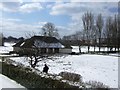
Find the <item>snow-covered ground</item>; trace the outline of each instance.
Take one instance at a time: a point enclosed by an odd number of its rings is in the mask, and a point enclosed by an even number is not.
[[[2,90],[2,88],[24,88],[24,89],[26,88],[22,86],[13,80],[1,74],[0,75],[0,90]],[[10,53],[8,52],[13,51],[13,49],[12,45],[16,44],[14,43],[6,43],[8,42],[4,43],[4,46],[0,46],[0,54],[6,53]],[[7,56],[5,55],[0,55],[1,56]],[[0,61],[1,63],[1,58]]]
[[[83,79],[84,82],[89,81],[98,81],[104,83],[106,85],[107,85],[112,88],[117,88],[118,86],[118,57],[114,56],[117,54],[113,55],[101,55],[87,54],[83,54],[81,55],[67,55],[59,57],[58,56],[54,57],[56,59],[49,59],[42,61],[39,62],[36,68],[42,71],[43,67],[46,62],[49,67],[49,73],[54,74],[58,74],[63,71],[66,71],[79,74],[82,75]],[[29,64],[25,57],[14,57],[10,59],[23,64],[26,66],[29,66]],[[72,51],[75,52],[79,52],[78,46],[72,46],[74,47]],[[87,52],[87,47],[82,47],[82,52]],[[7,49],[8,51],[11,50],[9,44],[8,46],[9,48]],[[92,49],[92,51],[95,49],[91,48],[90,47],[90,52]],[[100,50],[106,50],[106,48],[104,48]],[[0,49],[0,53],[1,51],[3,49]],[[5,50],[4,48],[3,51]],[[97,49],[96,50],[97,52]]]
[[[112,88],[117,88],[118,86],[118,57],[111,56],[97,55],[92,55],[86,54],[84,55],[69,55],[65,57],[64,56],[60,58],[53,60],[48,59],[48,60],[43,61],[39,62],[37,67],[36,68],[42,71],[43,67],[46,62],[49,67],[49,73],[54,74],[58,74],[63,71],[66,71],[79,74],[82,75],[83,79],[84,82],[89,81],[98,81],[104,83],[106,85],[107,85]],[[10,58],[13,60],[17,62],[21,62],[23,64],[27,66],[29,65],[28,61],[26,61],[25,57],[13,57],[15,58]]]
[[[16,44],[14,43],[10,43],[6,42],[5,41],[4,46],[0,46],[0,54],[6,53],[10,53],[8,52],[13,51],[13,49],[12,45]]]
[[[13,47],[10,47],[0,46],[0,54],[6,53],[10,53],[8,52],[13,51]]]
[[[27,90],[27,89],[13,80],[4,75],[0,73],[0,90],[2,90],[2,88],[24,88],[26,90]],[[2,61],[0,58],[0,63]]]
[[[24,88],[24,89],[26,88],[22,86],[16,82],[5,76],[1,74],[0,75],[0,90],[2,90],[2,88]]]

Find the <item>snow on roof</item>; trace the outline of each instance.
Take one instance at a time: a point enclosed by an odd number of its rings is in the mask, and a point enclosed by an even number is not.
[[[25,42],[24,42],[19,46],[23,46]]]
[[[64,48],[64,46],[60,43],[59,42],[55,43],[47,43],[39,40],[35,40],[34,43],[35,46],[41,48]]]
[[[14,47],[18,47],[31,48],[35,45],[36,46],[42,48],[62,48],[66,47],[62,44],[61,43],[59,40],[54,37],[42,36],[34,36],[29,39],[27,39],[23,41],[18,42],[15,46],[14,44]]]

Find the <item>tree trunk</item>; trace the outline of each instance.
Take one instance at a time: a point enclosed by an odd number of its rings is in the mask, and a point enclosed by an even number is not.
[[[109,44],[109,39],[108,37],[107,48],[108,53],[109,51],[109,46],[110,42]]]
[[[95,53],[96,46],[97,42],[96,44],[96,39],[94,39],[94,51]]]
[[[79,53],[81,53],[81,46],[79,44]]]
[[[99,37],[99,52],[100,54],[101,44],[101,39]]]
[[[116,53],[116,49],[117,49],[115,44],[115,51]]]
[[[94,53],[95,51],[95,44],[94,46]]]
[[[88,44],[88,54],[90,50],[90,46]]]

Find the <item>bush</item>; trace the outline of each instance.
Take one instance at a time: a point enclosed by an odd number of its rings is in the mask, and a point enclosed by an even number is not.
[[[109,87],[101,82],[94,81],[90,81],[85,83],[87,84],[85,85],[88,85],[92,88],[101,88],[107,90],[108,90]]]
[[[4,63],[6,62],[0,62],[1,63],[2,63],[2,73],[12,79],[19,83],[23,86],[29,89],[29,90],[33,90],[33,88],[58,88],[58,89],[61,88],[74,88],[75,90],[79,88],[78,87],[72,86],[66,83],[61,82],[58,80],[54,80],[50,78],[41,77],[41,76],[34,72],[31,72],[31,69],[25,68],[18,66],[13,66],[15,65]],[[39,90],[41,89],[37,89]]]
[[[82,82],[82,76],[78,74],[67,72],[63,72],[59,73],[60,77],[61,75],[63,79],[75,82]]]

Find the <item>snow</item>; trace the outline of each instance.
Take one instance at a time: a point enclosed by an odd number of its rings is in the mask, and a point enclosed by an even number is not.
[[[80,55],[64,55],[60,57],[60,55],[58,56],[54,56],[53,59],[49,59],[42,61],[39,62],[36,68],[42,71],[43,68],[45,63],[49,66],[49,72],[47,73],[54,74],[59,74],[61,72],[66,71],[68,72],[80,74],[83,78],[84,83],[85,82],[92,81],[96,81],[104,83],[106,85],[107,85],[112,88],[118,88],[118,54],[104,55],[87,54],[84,54]],[[16,62],[21,63],[26,66],[29,66],[29,62],[27,61],[25,57],[13,57],[9,59],[11,59],[15,61]],[[5,45],[8,47],[0,47],[0,53],[7,52],[8,52],[14,49],[8,44]],[[73,48],[72,52],[79,52],[78,46],[72,46]],[[81,50],[83,52],[87,52],[87,47],[82,47]],[[94,48],[92,47],[91,46],[90,51],[92,50],[93,52]],[[102,48],[101,50],[107,50],[106,48]],[[98,48],[96,48],[96,51],[98,51]]]
[[[47,43],[42,41],[36,40],[35,39],[34,45],[41,48],[46,48],[44,47],[51,48],[64,48],[64,46],[60,43],[59,42],[55,43]]]
[[[20,46],[22,46],[26,43],[24,41]]]
[[[72,48],[72,52],[74,52],[78,53],[79,51],[79,46],[72,46],[73,50]],[[81,52],[88,52],[88,47],[86,46],[81,46]],[[107,47],[101,47],[100,51],[107,51]],[[90,48],[90,51],[94,51],[94,47],[92,45]],[[99,51],[99,47],[95,47],[95,51]],[[113,50],[115,49],[114,47]]]
[[[112,87],[113,88],[117,87],[118,83],[117,84],[118,80],[118,68],[117,59],[118,58],[114,57],[95,55],[82,55],[78,56],[69,56],[60,60],[54,61],[49,60],[48,62],[47,62],[50,67],[49,73],[55,73],[57,74],[61,72],[62,71],[67,71],[79,74],[83,76],[83,81],[87,81],[92,80],[103,82],[103,83]],[[60,63],[58,62],[63,61],[63,63]]]
[[[1,74],[0,75],[0,90],[2,90],[2,88],[24,88],[24,89],[26,88],[22,86],[9,78]]]
[[[24,88],[24,89],[26,88],[22,86],[13,80],[1,74],[0,75],[0,90],[3,88]],[[8,52],[13,51],[13,49],[12,45],[16,44],[14,43],[9,43],[5,42],[4,45],[5,46],[0,46],[0,54],[10,53]],[[11,56],[9,55],[0,55],[1,56]],[[0,58],[0,63],[2,61]]]
[[[13,51],[13,47],[10,47],[0,46],[0,54],[5,53],[10,53],[8,52]]]
[[[9,42],[4,42],[4,46],[9,47],[11,47],[17,43]]]
[[[52,74],[58,74],[63,71],[65,71],[75,73],[82,75],[83,79],[84,82],[91,81],[98,81],[104,83],[106,85],[107,85],[112,88],[117,88],[118,86],[118,57],[111,56],[99,55],[94,55],[86,54],[82,55],[69,55],[65,57],[63,56],[55,60],[52,60],[50,59],[39,62],[36,68],[40,70],[41,72],[46,62],[49,67],[49,73]],[[26,61],[25,57],[13,57],[15,58],[10,58],[13,60],[17,62],[21,62],[23,64],[27,66],[29,65],[28,61]]]
[[[14,43],[10,43],[6,42],[5,41],[4,46],[0,46],[0,54],[6,53],[10,53],[8,52],[13,51],[13,49],[12,45],[16,44]]]

